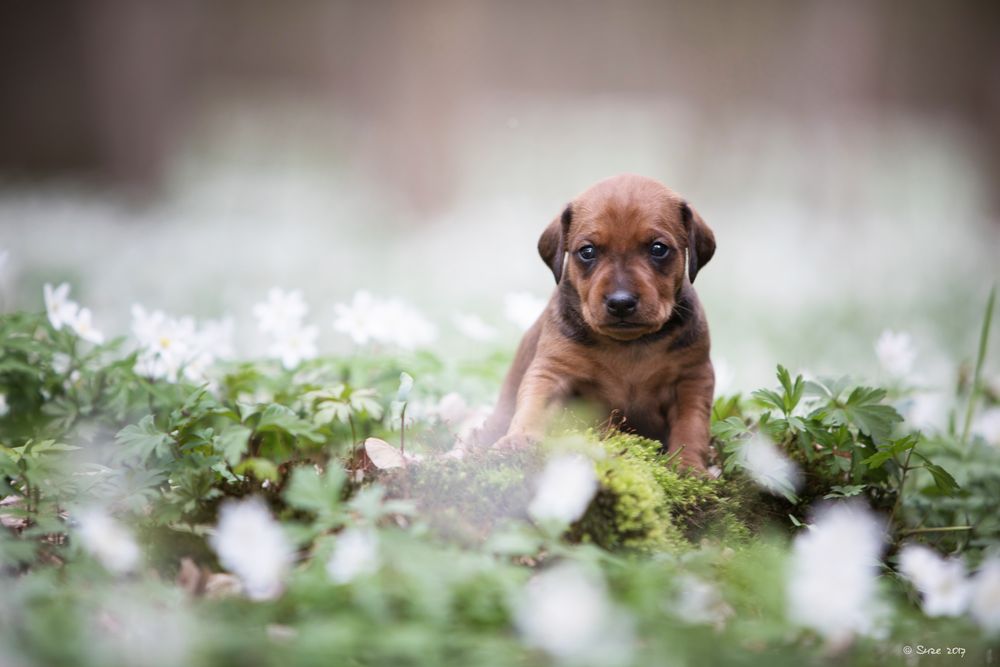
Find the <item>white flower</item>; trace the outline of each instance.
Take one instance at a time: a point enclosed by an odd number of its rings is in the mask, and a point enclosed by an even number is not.
[[[358,346],[372,342],[398,346],[404,349],[413,349],[430,343],[437,336],[434,327],[421,314],[411,307],[397,300],[379,300],[366,291],[358,291],[353,297],[350,304],[338,304],[334,305],[335,315],[333,326],[336,330],[348,335]]]
[[[527,292],[516,292],[505,295],[505,317],[523,330],[530,328],[541,314],[546,306],[546,302]]]
[[[6,393],[0,393],[0,417],[6,416],[9,412],[9,407]]]
[[[972,595],[970,609],[973,619],[988,633],[1000,633],[1000,557],[994,556],[984,560],[977,573],[972,580]]]
[[[224,357],[232,354],[232,321],[228,319],[220,321],[207,321],[200,329],[192,317],[171,318],[161,311],[148,312],[140,305],[132,305],[132,331],[139,344],[140,351],[135,368],[136,372],[145,376],[176,382],[182,377],[193,382],[203,382],[208,370],[218,357]]]
[[[76,517],[78,524],[77,533],[84,549],[93,556],[109,571],[115,574],[123,574],[134,570],[139,563],[141,552],[130,531],[110,517],[102,510],[91,508],[79,512]]]
[[[218,555],[220,564],[240,578],[249,597],[256,599],[266,599],[275,597],[281,592],[284,577],[293,559],[293,550],[280,526],[272,517],[264,502],[257,498],[236,502],[230,501],[222,506],[215,534],[210,539],[210,544]]]
[[[750,475],[756,483],[773,494],[793,497],[799,483],[799,471],[795,464],[786,457],[775,445],[760,434],[756,434],[741,445],[736,453],[736,463]]]
[[[343,531],[337,536],[334,550],[326,566],[327,572],[332,581],[338,584],[347,584],[359,576],[376,572],[379,566],[378,541],[377,534],[371,529],[350,528]]]
[[[99,344],[103,343],[104,339],[103,333],[93,327],[91,313],[89,309],[85,308],[80,308],[73,317],[66,322],[80,338],[95,344]]]
[[[834,645],[848,643],[856,633],[865,633],[877,625],[880,604],[877,595],[876,581],[883,540],[883,532],[877,521],[866,508],[850,503],[839,503],[828,507],[819,514],[814,525],[795,538],[790,566],[787,595],[789,620],[816,631]]]
[[[911,370],[916,357],[916,351],[910,334],[905,332],[896,333],[890,330],[884,330],[876,342],[875,349],[879,362],[885,371],[894,376],[903,377],[909,374]]]
[[[598,488],[598,481],[592,460],[578,454],[566,454],[557,457],[548,462],[538,481],[538,488],[528,508],[529,515],[538,522],[559,522],[565,524],[573,523],[584,514]]]
[[[318,327],[310,325],[281,332],[274,340],[269,349],[269,355],[280,359],[284,368],[291,370],[297,367],[304,360],[315,358],[317,354],[316,340],[319,332]]]
[[[687,623],[712,625],[718,629],[722,629],[728,617],[733,614],[733,609],[725,602],[716,586],[699,578],[685,574],[678,578],[678,592],[672,607],[674,614],[681,620]]]
[[[280,334],[290,330],[298,329],[308,311],[308,307],[300,290],[293,290],[286,292],[278,288],[273,288],[269,290],[267,301],[259,303],[253,306],[252,312],[257,319],[259,328],[263,333]]]
[[[396,401],[403,402],[407,401],[408,397],[414,386],[414,378],[408,373],[404,371],[400,375],[400,383],[397,392]]]
[[[68,299],[70,288],[69,283],[63,283],[54,289],[50,284],[46,283],[43,287],[44,300],[48,318],[54,329],[59,330],[74,319],[79,308],[78,304]]]
[[[453,323],[457,330],[465,336],[473,340],[480,342],[487,342],[493,340],[497,335],[496,329],[483,321],[479,316],[472,314],[456,314],[453,318]]]
[[[450,392],[442,397],[432,411],[438,418],[442,422],[453,425],[457,425],[462,423],[469,413],[469,409],[466,401],[461,395],[456,392]]]
[[[915,587],[922,595],[922,606],[925,614],[932,617],[939,616],[959,616],[965,611],[969,603],[971,592],[966,576],[966,570],[963,562],[958,559],[944,559],[929,548],[917,545],[907,545],[901,552],[899,557],[900,571]]]
[[[624,610],[616,608],[608,598],[603,581],[597,576],[572,563],[558,565],[533,577],[523,591],[515,606],[515,624],[526,644],[541,649],[555,657],[570,662],[598,665],[612,665],[628,662],[631,656],[633,641],[632,621]]]

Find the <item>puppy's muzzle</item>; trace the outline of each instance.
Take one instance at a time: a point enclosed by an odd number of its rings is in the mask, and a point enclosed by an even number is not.
[[[619,318],[625,318],[633,314],[636,310],[639,300],[637,296],[629,292],[623,290],[619,290],[612,293],[605,298],[605,306],[607,311],[611,316]]]

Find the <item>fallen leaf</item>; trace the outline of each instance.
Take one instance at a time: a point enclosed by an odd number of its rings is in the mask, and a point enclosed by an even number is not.
[[[402,454],[394,447],[383,440],[376,438],[369,438],[365,440],[364,447],[366,454],[374,466],[380,469],[388,469],[401,467],[405,467],[405,460]]]

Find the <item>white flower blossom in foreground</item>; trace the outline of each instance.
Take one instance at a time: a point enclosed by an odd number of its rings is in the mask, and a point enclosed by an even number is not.
[[[276,597],[281,592],[285,575],[292,562],[294,553],[279,523],[274,520],[264,502],[257,498],[236,502],[230,501],[222,506],[215,533],[210,539],[210,543],[217,554],[221,565],[240,578],[249,597],[260,600]]]
[[[881,604],[878,597],[876,580],[883,543],[883,531],[874,516],[863,506],[844,502],[828,506],[818,514],[815,524],[797,536],[794,542],[787,589],[788,617],[790,621],[816,631],[832,645],[847,644],[855,634],[866,633],[878,627]]]
[[[1000,634],[1000,557],[993,556],[984,560],[977,573],[972,579],[972,595],[970,605],[970,612],[973,618],[987,633]]]
[[[75,318],[79,305],[69,299],[70,287],[68,283],[63,283],[53,289],[52,284],[44,284],[43,289],[44,301],[48,318],[54,329],[61,330],[64,325],[68,325]]]
[[[505,295],[504,315],[512,322],[523,330],[530,328],[545,308],[547,302],[527,292],[516,292]]]
[[[528,513],[535,520],[541,522],[557,522],[568,524],[578,520],[584,513],[598,489],[598,482],[593,463],[589,458],[579,454],[566,454],[557,456],[548,462],[538,480],[538,488],[528,507]]]
[[[338,584],[347,584],[362,575],[371,574],[377,571],[380,562],[379,558],[377,533],[370,529],[349,528],[343,531],[337,536],[334,550],[326,566],[327,572],[332,581]]]
[[[567,662],[597,665],[614,665],[628,662],[632,654],[634,639],[631,619],[625,611],[617,608],[608,597],[604,583],[600,577],[572,563],[558,565],[535,576],[528,582],[515,606],[515,624],[525,643]]]
[[[711,625],[720,630],[724,627],[726,621],[733,613],[733,609],[725,602],[716,586],[699,578],[685,574],[678,578],[678,591],[672,607],[674,614],[681,620],[690,624],[700,624]]]
[[[0,393],[0,417],[6,416],[9,412],[9,407],[6,393]]]
[[[316,340],[319,333],[318,327],[310,325],[290,330],[283,331],[275,337],[269,348],[269,354],[281,360],[283,367],[288,370],[294,370],[302,361],[315,358],[317,354]]]
[[[875,345],[875,349],[879,362],[883,369],[891,375],[898,377],[908,376],[911,371],[916,357],[916,351],[910,334],[905,332],[894,332],[890,330],[885,330],[880,335]]]
[[[755,434],[753,437],[741,444],[736,454],[736,463],[745,470],[758,485],[775,495],[793,496],[799,484],[800,476],[797,466],[790,460],[771,442],[760,434]]]
[[[110,572],[117,574],[124,574],[132,571],[138,566],[141,555],[139,547],[130,531],[109,516],[102,510],[91,508],[79,512],[75,517],[78,523],[77,533],[84,549],[93,556]]]
[[[966,567],[960,559],[945,559],[929,548],[917,545],[908,545],[902,549],[899,558],[900,571],[922,595],[922,607],[925,614],[932,617],[939,616],[958,616],[964,613],[969,604],[971,592],[966,576]]]
[[[280,335],[285,332],[299,329],[305,316],[308,312],[308,307],[300,290],[283,291],[279,288],[271,288],[268,293],[268,299],[253,306],[252,312],[257,319],[259,328],[264,333]]]
[[[497,333],[496,329],[485,322],[479,316],[472,314],[456,314],[453,318],[453,322],[455,327],[461,334],[475,341],[482,342],[488,342],[492,340],[496,337]]]
[[[376,298],[366,291],[356,292],[349,304],[335,304],[334,329],[347,335],[358,345],[377,343],[396,346],[405,349],[415,349],[433,341],[437,334],[434,326],[412,307],[396,299],[385,300]]]
[[[95,344],[99,344],[103,343],[104,339],[103,333],[98,330],[93,326],[91,312],[88,308],[80,308],[72,319],[68,323],[75,333],[82,339]]]

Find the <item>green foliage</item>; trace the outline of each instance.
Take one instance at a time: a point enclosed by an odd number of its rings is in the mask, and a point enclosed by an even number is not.
[[[789,539],[809,521],[807,507],[821,500],[862,499],[888,519],[892,552],[904,541],[918,540],[977,563],[989,550],[1000,548],[1000,450],[970,433],[920,433],[905,422],[898,409],[908,394],[844,380],[806,379],[778,366],[776,387],[717,399],[713,412],[714,464],[723,471],[720,479],[680,471],[660,443],[624,433],[575,433],[526,452],[472,451],[463,458],[441,456],[454,440],[446,427],[425,416],[408,422],[405,433],[407,457],[402,467],[378,471],[358,447],[369,436],[401,442],[392,404],[435,401],[457,382],[490,384],[507,360],[495,358],[454,369],[428,354],[314,360],[291,374],[270,362],[244,362],[223,366],[206,386],[152,381],[135,372],[135,355],[122,351],[122,341],[90,347],[33,313],[0,316],[0,388],[11,410],[0,418],[0,564],[5,603],[0,606],[0,663],[11,656],[15,664],[126,665],[154,645],[167,657],[157,664],[551,664],[549,656],[524,645],[514,630],[524,584],[539,571],[566,560],[600,573],[616,610],[634,621],[636,664],[744,664],[812,664],[829,650],[785,619],[783,586]],[[209,542],[221,503],[250,496],[262,498],[297,551],[282,595],[265,602],[222,596],[203,579],[181,592],[182,558],[194,559],[199,576],[218,582],[219,564]],[[567,447],[594,457],[599,489],[583,517],[560,535],[530,521],[527,510],[548,453]],[[896,614],[889,641],[859,640],[847,662],[874,665],[893,659],[895,648],[917,636],[969,647],[971,660],[984,655],[986,640],[966,619],[928,620],[916,611],[896,577],[885,576]],[[142,538],[143,566],[129,577],[114,577],[89,555],[72,520],[79,508],[98,503]],[[803,470],[803,485],[792,497],[773,496],[754,484],[735,459],[740,447],[754,435],[766,436]],[[347,583],[336,584],[326,567],[348,529],[372,530],[380,544],[378,568]],[[712,583],[721,597],[713,621],[693,621],[677,611],[676,600],[691,577]],[[971,402],[989,401],[978,374],[969,390]],[[401,395],[399,374],[405,370],[418,380]]]

